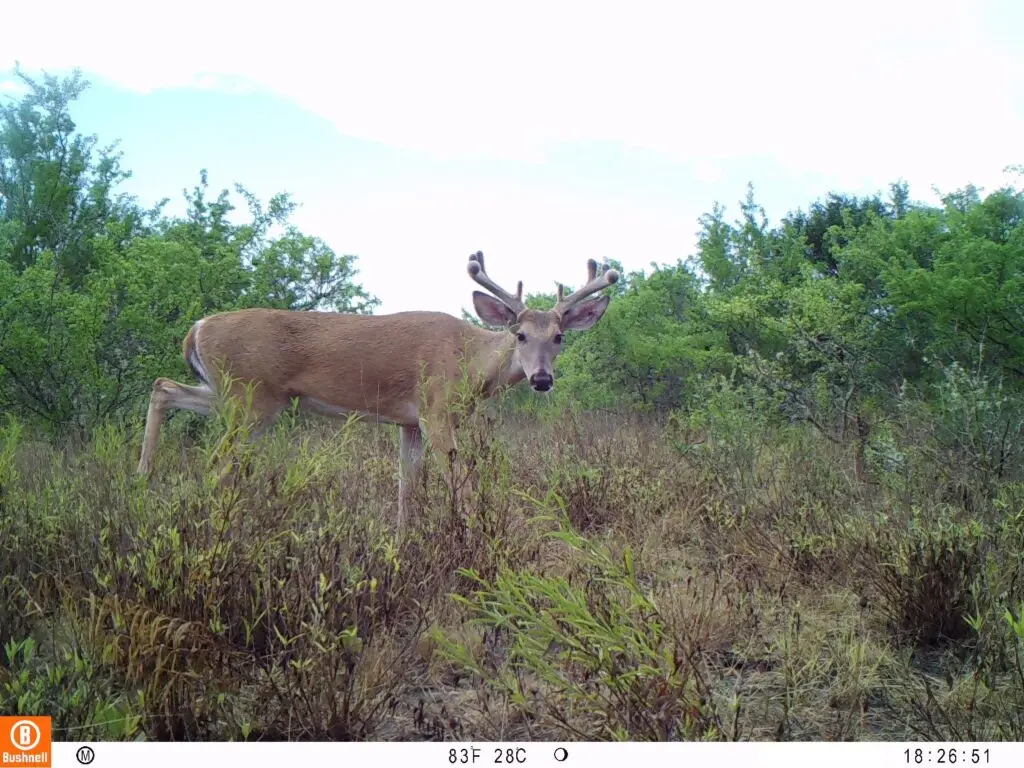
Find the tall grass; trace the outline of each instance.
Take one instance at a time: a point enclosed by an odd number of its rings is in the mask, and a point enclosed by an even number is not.
[[[0,433],[0,712],[53,714],[58,738],[171,739],[1024,739],[1023,483],[1008,467],[942,462],[933,431],[910,421],[882,433],[866,481],[854,477],[854,445],[837,445],[800,426],[772,427],[735,409],[701,421],[543,411],[520,415],[490,409],[467,421],[459,436],[460,483],[445,482],[434,456],[420,498],[425,511],[405,535],[395,532],[397,449],[393,431],[356,420],[335,425],[288,418],[262,440],[181,418],[169,424],[151,483],[133,475],[141,430],[107,426],[80,447],[34,442],[12,421]]]

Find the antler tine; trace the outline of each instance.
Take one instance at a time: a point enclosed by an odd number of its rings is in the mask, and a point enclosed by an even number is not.
[[[488,290],[497,298],[518,315],[526,307],[521,298],[523,288],[522,281],[518,282],[516,295],[510,294],[489,278],[484,268],[484,260],[482,250],[470,255],[467,269],[473,280]]]
[[[593,259],[589,259],[587,263],[588,273],[588,281],[584,286],[571,294],[567,297],[563,297],[565,287],[561,284],[558,285],[556,311],[563,312],[583,299],[619,281],[620,274],[615,269],[607,269],[601,276],[597,275],[597,262]]]

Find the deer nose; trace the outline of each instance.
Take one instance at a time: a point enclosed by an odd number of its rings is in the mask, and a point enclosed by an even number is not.
[[[545,392],[551,389],[553,385],[553,378],[551,374],[545,371],[541,371],[530,376],[529,380],[532,387],[535,391]]]

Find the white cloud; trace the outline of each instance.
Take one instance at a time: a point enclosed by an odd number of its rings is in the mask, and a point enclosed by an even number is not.
[[[331,120],[347,135],[442,153],[479,152],[537,160],[558,141],[608,139],[706,163],[742,154],[768,154],[796,170],[841,167],[849,174],[925,176],[940,182],[1007,161],[1023,122],[1011,99],[1022,80],[1021,57],[992,44],[984,32],[978,2],[864,0],[855,7],[801,0],[772,3],[733,2],[596,4],[523,2],[509,5],[472,2],[323,4],[302,0],[268,10],[247,4],[179,1],[146,19],[135,3],[76,3],[65,6],[59,28],[25,5],[12,13],[19,36],[9,39],[25,66],[57,68],[79,65],[132,89],[245,83],[267,88]],[[950,148],[950,137],[987,137],[972,144],[973,157]]]

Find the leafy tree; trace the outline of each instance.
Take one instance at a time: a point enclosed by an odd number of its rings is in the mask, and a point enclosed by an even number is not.
[[[37,81],[16,68],[15,74],[29,89],[19,101],[0,105],[0,257],[19,271],[31,266],[46,252],[54,253],[56,266],[77,285],[93,265],[92,239],[116,222],[129,235],[139,232],[146,216],[130,197],[113,193],[116,186],[131,175],[120,166],[121,156],[114,144],[100,147],[97,137],[79,134],[70,115],[70,105],[89,86],[78,70],[64,80],[48,75]]]
[[[563,387],[569,398],[587,405],[606,407],[632,406],[643,409],[676,407],[685,403],[687,379],[700,372],[719,368],[726,358],[721,332],[707,325],[696,276],[681,263],[671,267],[655,268],[650,276],[636,272],[629,276],[627,289],[611,303],[603,319],[585,334],[581,334],[559,358],[563,372]]]
[[[845,436],[851,422],[868,410],[890,409],[906,384],[919,385],[926,398],[930,387],[946,379],[945,367],[952,363],[978,367],[995,376],[1012,375],[1020,386],[1024,262],[1021,258],[1021,193],[1004,189],[984,199],[970,186],[947,197],[942,210],[911,203],[906,185],[892,185],[890,202],[830,195],[825,204],[815,203],[808,215],[797,213],[784,218],[777,228],[768,227],[748,190],[739,222],[727,224],[721,206],[705,219],[695,265],[706,278],[703,298],[708,325],[723,332],[740,374],[763,387],[779,402],[780,416],[810,420],[831,436]]]
[[[1011,189],[1001,189],[981,201],[973,190],[947,197],[945,211],[933,213],[932,230],[942,234],[934,238],[929,259],[923,261],[903,252],[888,262],[885,277],[894,309],[924,340],[923,353],[945,364],[956,362],[969,367],[982,367],[1024,383],[1024,198],[1024,193]]]

